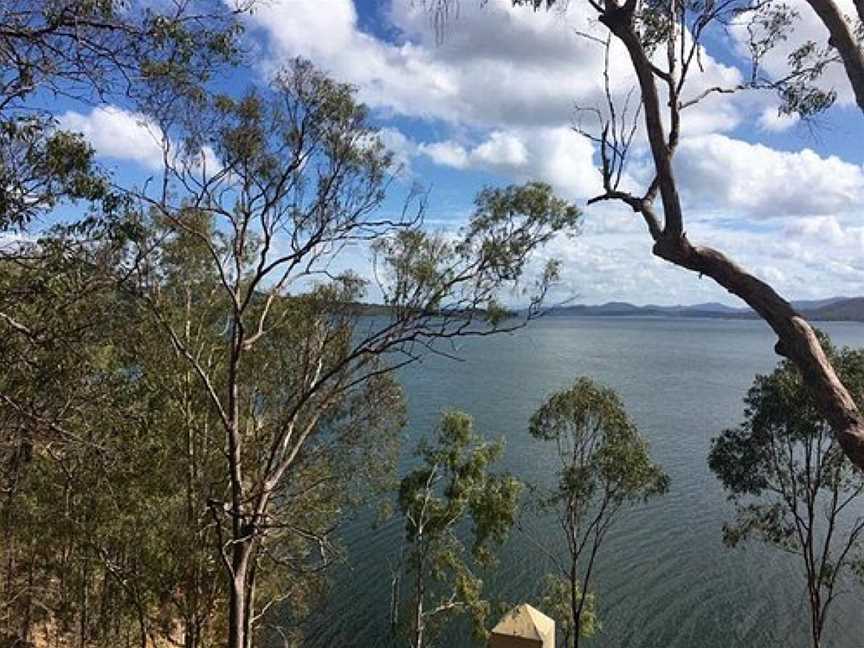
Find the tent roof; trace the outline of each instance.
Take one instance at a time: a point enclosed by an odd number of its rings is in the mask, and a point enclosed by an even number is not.
[[[554,634],[555,625],[553,620],[528,604],[521,604],[506,614],[498,624],[493,628],[492,633],[514,637],[537,640],[543,642],[548,637]]]

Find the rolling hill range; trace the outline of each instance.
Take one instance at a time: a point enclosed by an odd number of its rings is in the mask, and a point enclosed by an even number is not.
[[[552,307],[547,310],[547,316],[647,317],[667,317],[745,319],[757,318],[756,314],[748,308],[737,308],[717,303],[707,303],[691,305],[662,306],[650,304],[643,306],[638,306],[625,302],[609,302],[601,305],[588,305],[580,304]],[[813,321],[855,321],[864,322],[864,297],[837,297],[818,300],[793,301],[792,305],[806,318]]]

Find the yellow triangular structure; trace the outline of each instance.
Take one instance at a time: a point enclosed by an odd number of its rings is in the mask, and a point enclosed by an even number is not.
[[[493,629],[488,644],[489,648],[555,648],[555,624],[553,620],[528,604],[521,604],[506,614]]]

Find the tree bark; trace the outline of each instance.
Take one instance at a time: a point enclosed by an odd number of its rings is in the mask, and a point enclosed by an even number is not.
[[[770,286],[747,272],[721,253],[710,248],[692,245],[683,234],[679,237],[661,237],[654,245],[654,254],[681,267],[707,275],[729,291],[742,299],[768,323],[779,337],[774,351],[793,362],[801,372],[805,382],[814,392],[822,413],[830,423],[844,452],[855,465],[864,470],[864,420],[853,399],[838,377],[810,325]]]
[[[423,648],[424,644],[424,610],[425,588],[425,575],[423,571],[423,559],[421,556],[421,562],[418,570],[416,588],[416,597],[414,639],[414,644],[413,648]]]
[[[249,567],[249,560],[250,548],[248,543],[238,542],[234,545],[232,556],[232,577],[230,581],[229,604],[229,627],[228,648],[247,648],[247,639],[246,635],[248,626],[247,614],[248,608],[246,597],[247,593],[247,574]]]
[[[571,611],[573,619],[573,626],[574,630],[572,640],[572,648],[578,648],[581,634],[581,613],[582,603],[578,599],[576,589],[578,581],[577,570],[577,563],[575,557],[571,561],[570,577]],[[582,600],[584,600],[585,593],[583,590],[582,595]]]

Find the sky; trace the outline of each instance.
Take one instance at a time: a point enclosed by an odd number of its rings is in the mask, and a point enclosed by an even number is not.
[[[624,206],[610,203],[586,207],[586,200],[600,192],[597,152],[573,127],[581,118],[576,106],[591,108],[602,101],[603,48],[576,32],[602,34],[585,0],[570,0],[565,9],[536,12],[499,0],[462,0],[441,40],[416,0],[266,0],[246,21],[246,42],[253,64],[227,80],[234,89],[262,83],[290,58],[306,57],[338,80],[351,83],[368,106],[383,139],[404,166],[387,206],[393,208],[416,181],[430,189],[426,228],[455,230],[470,217],[474,194],[483,187],[538,180],[550,183],[558,194],[585,209],[579,236],[554,239],[542,254],[562,260],[562,277],[551,296],[553,301],[687,304],[714,301],[740,306],[736,298],[711,282],[651,256],[651,240],[640,217]],[[822,80],[838,92],[837,104],[813,125],[778,116],[778,100],[772,93],[755,91],[715,95],[682,113],[682,139],[675,163],[690,241],[719,249],[793,299],[864,295],[864,115],[856,108],[843,69],[835,65]],[[161,151],[141,116],[120,105],[69,106],[62,111],[60,123],[87,136],[102,161],[121,179],[145,178],[160,167]],[[702,70],[690,80],[685,98],[715,85],[734,86],[750,73],[742,27],[712,36],[702,55]],[[803,0],[790,0],[801,16],[790,39],[765,61],[765,74],[782,74],[788,52],[805,40],[826,41],[827,35]],[[652,178],[647,149],[640,129],[624,179],[625,187],[641,193]],[[610,72],[613,94],[622,99],[635,82],[625,51],[612,47]],[[345,261],[362,269],[369,263],[361,248]]]

